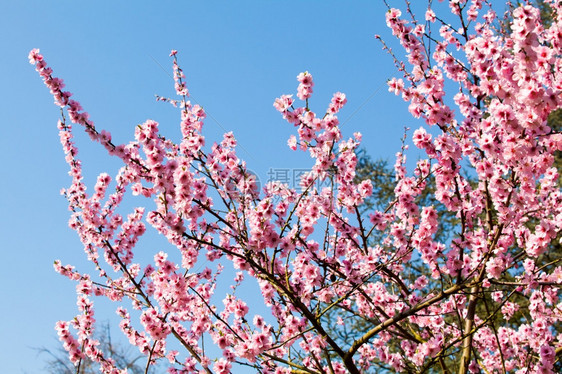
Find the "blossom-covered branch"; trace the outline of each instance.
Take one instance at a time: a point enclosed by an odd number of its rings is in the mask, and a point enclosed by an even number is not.
[[[298,75],[297,99],[283,94],[272,104],[296,130],[287,142],[290,149],[309,153],[312,167],[300,180],[300,190],[275,181],[261,189],[237,153],[235,135],[227,132],[220,141],[208,146],[203,131],[205,110],[189,101],[189,91],[175,51],[171,53],[177,99],[157,99],[171,102],[180,109],[181,142],[176,143],[159,133],[159,123],[149,120],[135,128],[133,142],[115,146],[109,132],[97,128],[35,49],[29,57],[63,111],[59,126],[60,136],[73,184],[64,191],[72,214],[69,224],[78,234],[94,270],[85,274],[57,261],[54,269],[77,282],[79,314],[73,321],[57,323],[57,329],[71,360],[78,365],[85,356],[99,363],[103,373],[126,373],[99,349],[93,334],[95,295],[117,301],[122,333],[146,356],[146,367],[167,359],[170,373],[231,373],[237,365],[262,373],[369,373],[384,369],[399,372],[492,372],[555,373],[562,344],[560,290],[562,283],[561,253],[549,253],[551,243],[560,239],[562,224],[562,198],[553,153],[562,150],[562,136],[547,126],[548,115],[562,106],[562,4],[550,1],[554,16],[549,26],[542,24],[539,11],[528,4],[514,9],[510,32],[498,33],[495,28],[496,14],[481,0],[449,2],[455,26],[428,8],[423,23],[418,23],[408,3],[409,21],[397,9],[389,8],[385,20],[407,55],[404,62],[391,52],[403,77],[389,80],[389,89],[409,103],[409,112],[424,123],[412,136],[413,144],[426,154],[408,174],[406,143],[396,155],[394,198],[385,208],[364,209],[364,202],[374,193],[371,180],[356,180],[357,154],[362,134],[345,139],[337,115],[348,99],[338,91],[324,110],[315,113],[309,104],[313,96],[314,77],[308,71]],[[100,174],[91,196],[85,186],[72,126],[78,125],[124,163],[113,181],[108,174]],[[154,253],[152,261],[144,262],[135,247],[146,230],[146,222],[167,239],[172,249]],[[125,218],[117,210],[128,192],[154,200],[151,208],[137,207]],[[239,295],[238,286],[253,280],[259,285],[262,305],[259,314],[250,309],[257,299]],[[434,182],[433,203],[424,204],[430,178]],[[231,281],[231,291],[219,295],[217,283]],[[429,31],[433,23],[441,23],[438,36]],[[450,231],[444,239],[436,234],[444,226]],[[440,221],[444,210],[456,220]],[[450,98],[446,93],[450,86],[457,90]]]

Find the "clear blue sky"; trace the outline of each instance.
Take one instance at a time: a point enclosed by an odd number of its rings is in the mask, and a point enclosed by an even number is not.
[[[76,314],[74,284],[54,272],[52,264],[55,259],[87,269],[79,240],[67,226],[68,214],[66,202],[58,191],[69,184],[69,179],[56,128],[59,112],[37,74],[27,60],[29,49],[39,48],[57,75],[63,79],[99,128],[111,130],[117,143],[132,140],[135,125],[150,118],[160,122],[163,134],[173,137],[179,133],[179,113],[166,104],[154,102],[154,94],[172,96],[170,49],[177,49],[191,94],[209,113],[205,131],[208,143],[219,139],[224,131],[234,131],[241,147],[239,154],[264,182],[270,169],[308,167],[307,158],[288,149],[285,142],[294,129],[284,122],[272,106],[275,97],[296,92],[296,75],[305,69],[313,74],[316,83],[311,105],[316,112],[324,112],[334,91],[347,93],[348,105],[341,113],[346,137],[358,130],[364,134],[364,145],[372,156],[392,158],[398,149],[404,125],[415,126],[402,100],[387,92],[385,81],[395,74],[393,62],[373,36],[378,33],[393,43],[384,23],[384,6],[381,1],[160,1],[0,1],[0,58],[2,151],[4,158],[0,198],[0,246],[2,253],[2,269],[0,273],[0,366],[3,373],[41,373],[45,356],[37,357],[32,347],[58,348],[54,326],[56,320],[72,318]],[[113,174],[117,164],[97,145],[92,145],[82,136],[78,142],[89,182],[107,168]],[[102,309],[97,316],[102,322],[114,314]]]

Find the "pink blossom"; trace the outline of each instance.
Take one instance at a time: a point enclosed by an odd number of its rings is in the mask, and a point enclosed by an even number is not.
[[[562,137],[548,127],[548,115],[561,107],[560,56],[561,24],[543,25],[538,10],[529,5],[514,8],[511,29],[497,33],[494,12],[481,0],[450,0],[450,16],[438,16],[429,8],[424,20],[450,22],[433,31],[412,13],[391,8],[385,19],[404,54],[388,50],[402,76],[388,80],[389,91],[400,95],[421,127],[411,133],[408,128],[396,157],[388,199],[377,201],[380,186],[358,173],[361,133],[350,136],[338,115],[348,98],[338,91],[319,112],[310,105],[314,84],[311,73],[299,73],[296,96],[282,95],[272,103],[293,130],[287,146],[309,154],[309,164],[292,186],[277,180],[262,187],[238,152],[234,133],[208,140],[203,129],[207,114],[201,106],[188,102],[189,90],[175,50],[171,52],[176,98],[164,100],[178,104],[179,140],[165,134],[157,122],[149,120],[135,127],[133,141],[116,145],[110,132],[98,128],[35,49],[27,56],[64,114],[57,127],[72,182],[63,190],[70,212],[69,228],[75,230],[94,271],[82,273],[78,268],[55,261],[55,271],[76,282],[76,316],[69,322],[57,322],[56,331],[73,364],[87,357],[97,362],[106,374],[120,372],[94,339],[95,312],[93,295],[116,302],[122,333],[139,352],[153,360],[168,359],[173,373],[228,373],[240,366],[277,374],[304,369],[314,372],[356,373],[385,370],[406,371],[414,367],[442,371],[440,356],[461,372],[553,372],[559,340],[561,267],[549,255],[562,227],[562,203],[554,152],[562,150]],[[100,174],[90,192],[74,138],[76,126],[123,164],[116,175]],[[139,245],[148,224],[166,240],[155,247]],[[126,209],[127,191],[147,198],[152,207]],[[554,13],[562,12],[562,6],[551,2]],[[255,316],[257,303],[268,307]],[[133,306],[130,315],[122,304]],[[410,141],[419,149],[409,151]]]

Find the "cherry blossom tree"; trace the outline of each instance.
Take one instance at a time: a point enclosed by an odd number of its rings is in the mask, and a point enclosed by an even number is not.
[[[424,124],[412,134],[413,143],[426,155],[408,172],[406,144],[395,156],[393,198],[385,207],[362,208],[374,189],[370,180],[356,181],[357,153],[362,135],[344,139],[339,127],[338,112],[347,102],[345,94],[335,93],[326,110],[316,113],[309,105],[315,83],[309,71],[298,75],[297,95],[281,95],[273,105],[296,130],[287,143],[291,149],[309,153],[312,170],[301,178],[299,191],[279,182],[269,183],[261,190],[236,151],[236,141],[232,132],[208,147],[202,131],[206,111],[191,102],[175,50],[172,54],[177,99],[161,99],[179,107],[182,139],[177,144],[159,133],[158,122],[148,121],[136,127],[133,142],[115,145],[109,132],[98,129],[36,49],[28,55],[63,112],[58,127],[73,183],[64,192],[72,212],[69,224],[78,234],[94,270],[86,274],[70,266],[55,261],[55,270],[77,282],[78,315],[71,321],[59,321],[55,327],[72,363],[79,365],[86,357],[99,363],[103,373],[126,373],[101,349],[94,335],[94,295],[118,302],[122,333],[146,356],[146,367],[168,360],[170,373],[227,373],[239,370],[268,373],[366,373],[378,371],[468,373],[554,373],[562,350],[560,289],[562,275],[559,259],[549,256],[549,245],[559,237],[562,226],[562,198],[553,154],[562,149],[562,135],[547,126],[548,115],[562,106],[562,4],[547,0],[554,16],[550,25],[542,24],[539,10],[525,3],[513,10],[509,33],[498,32],[496,12],[483,0],[450,0],[450,15],[438,14],[430,6],[420,22],[406,2],[405,12],[389,7],[385,20],[405,52],[404,62],[387,46],[402,76],[389,80],[389,89],[409,103],[409,112]],[[114,178],[101,173],[91,194],[87,191],[73,134],[75,124],[124,164]],[[170,242],[171,251],[155,253],[150,263],[142,263],[134,248],[149,224]],[[265,313],[256,314],[237,290],[242,284],[255,282],[259,286]],[[128,192],[154,200],[151,208],[135,208],[125,217],[117,210]],[[222,281],[235,268],[231,290],[224,296],[217,293],[217,282]],[[431,177],[436,181],[431,200],[422,198]],[[450,225],[440,220],[439,208],[455,218]],[[346,333],[346,327],[360,322],[369,328]],[[447,236],[435,235],[446,224]],[[200,271],[199,263],[211,264]]]
[[[362,209],[382,209],[394,199],[394,175],[392,166],[386,158],[373,159],[364,148],[357,152],[358,160],[356,170],[356,183],[367,179],[371,180],[373,187],[373,194],[365,199]],[[426,181],[426,186],[418,198],[418,204],[434,206],[440,223],[438,229],[432,238],[438,241],[448,240],[450,234],[454,233],[460,222],[455,216],[455,212],[449,211],[438,201],[434,199],[435,185],[435,179],[430,175]],[[561,238],[558,234],[550,243],[540,262],[547,263],[559,260],[562,256],[562,247]],[[353,335],[357,336],[360,332],[373,328],[376,321],[367,321],[363,319],[357,319],[344,330],[347,339],[353,339]],[[543,0],[532,0],[533,5],[540,10],[541,24],[550,25],[555,18],[556,12]],[[551,112],[547,119],[547,124],[553,132],[560,132],[562,128],[562,109],[558,109]],[[510,24],[513,20],[509,11],[501,22],[499,32],[507,34],[510,30]],[[411,261],[407,269],[412,272],[411,277],[417,277],[427,274],[423,273],[424,268]],[[554,155],[554,166],[559,174],[562,173],[562,152],[556,151]],[[481,314],[486,314],[485,303],[493,302],[490,294],[482,293]],[[521,308],[512,316],[512,320],[526,318],[527,308]],[[381,240],[381,236],[374,232],[369,239],[373,246]],[[453,354],[444,359],[449,362],[458,360],[457,355]],[[562,371],[562,364],[559,360],[555,366],[555,371]],[[518,6],[512,2],[507,4],[507,9],[512,10]],[[476,183],[472,179],[472,174],[467,174],[468,183]],[[504,316],[499,313],[495,317],[500,323]],[[431,281],[440,282],[428,277],[428,287],[431,287]],[[562,188],[562,179],[558,178],[558,186]],[[333,311],[333,318],[337,318],[337,312]],[[525,299],[520,299],[521,303],[525,303]]]

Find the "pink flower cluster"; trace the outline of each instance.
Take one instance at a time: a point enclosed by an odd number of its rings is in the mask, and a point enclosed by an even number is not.
[[[527,5],[515,8],[510,32],[497,33],[494,12],[479,0],[449,1],[452,16],[442,18],[429,8],[425,14],[426,25],[417,22],[407,2],[407,18],[397,8],[387,11],[386,22],[406,52],[406,62],[394,61],[404,76],[388,80],[389,90],[408,102],[410,113],[425,124],[413,132],[411,141],[424,154],[409,174],[407,138],[396,156],[393,200],[382,210],[367,210],[363,204],[377,189],[370,180],[358,181],[356,171],[361,134],[345,139],[337,116],[347,101],[345,94],[335,93],[326,110],[316,113],[309,106],[314,81],[308,71],[298,75],[297,95],[282,95],[272,104],[297,131],[288,139],[289,148],[309,152],[312,168],[300,178],[300,192],[279,182],[269,183],[261,190],[236,151],[237,143],[232,132],[210,145],[202,133],[206,113],[200,106],[191,104],[176,50],[172,52],[177,99],[160,99],[179,104],[181,139],[177,144],[161,134],[158,123],[150,120],[136,126],[132,143],[114,146],[109,132],[98,130],[35,49],[28,56],[65,114],[59,123],[60,137],[73,184],[63,191],[71,209],[70,227],[77,232],[94,271],[84,273],[55,261],[55,270],[77,283],[78,316],[71,322],[57,322],[59,336],[73,364],[86,357],[98,362],[103,373],[125,372],[99,350],[94,339],[94,295],[119,302],[120,330],[145,357],[149,366],[167,360],[170,373],[229,373],[241,367],[261,373],[370,373],[379,370],[410,372],[434,371],[555,373],[562,346],[560,290],[562,282],[562,267],[553,259],[562,226],[562,195],[553,155],[562,149],[562,135],[549,127],[548,115],[562,107],[562,4],[548,1],[555,15],[550,25],[542,24],[539,10]],[[124,162],[115,178],[101,174],[89,196],[71,131],[76,123],[111,154]],[[169,251],[156,250],[149,256],[137,247],[148,223],[172,245]],[[124,217],[119,208],[128,191],[153,200],[153,208],[135,208]],[[233,268],[236,272],[230,288],[222,287]],[[257,292],[243,298],[239,290],[248,286]],[[257,299],[266,306],[265,313],[256,314]],[[447,97],[449,87],[455,87],[455,95]],[[438,35],[429,30],[440,24]]]
[[[301,100],[305,100],[311,97],[313,90],[312,88],[314,85],[313,79],[311,74],[307,72],[303,72],[298,75],[297,79],[300,83],[297,90],[297,97]]]

